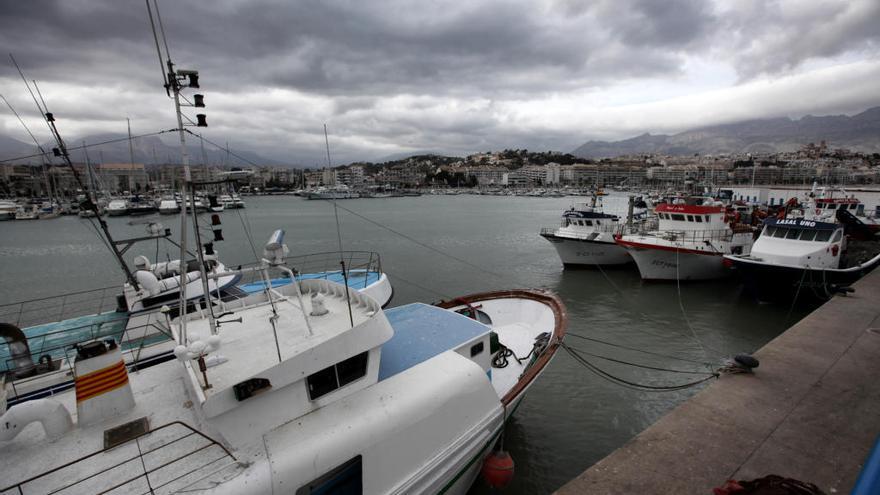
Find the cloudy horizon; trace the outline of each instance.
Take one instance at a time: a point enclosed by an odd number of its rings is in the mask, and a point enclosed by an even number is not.
[[[281,161],[309,166],[321,163],[324,149],[323,123],[327,124],[335,164],[425,150],[459,155],[507,148],[570,151],[588,140],[619,140],[645,133],[669,133],[745,119],[855,113],[880,104],[876,83],[880,78],[880,4],[874,0],[811,2],[797,0],[723,2],[642,0],[577,2],[572,0],[449,2],[299,2],[226,0],[200,3],[159,2],[172,58],[181,68],[199,69],[209,125],[205,137]],[[8,3],[0,22],[0,38],[30,79],[36,79],[65,136],[125,132],[125,118],[131,118],[133,133],[147,133],[174,126],[173,105],[165,95],[144,1],[38,1]],[[0,92],[13,104],[42,142],[49,138],[14,67],[8,59],[0,65]],[[0,134],[31,142],[14,116],[3,107]]]

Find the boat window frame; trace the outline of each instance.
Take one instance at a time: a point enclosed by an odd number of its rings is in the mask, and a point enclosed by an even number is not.
[[[470,346],[470,357],[472,358],[481,354],[484,350],[485,346],[484,347],[484,342],[482,340]]]
[[[684,214],[672,214],[671,216],[673,221],[685,221],[685,218]]]
[[[363,466],[362,455],[359,454],[353,458],[335,467],[324,474],[297,489],[294,495],[310,495],[314,493],[326,493],[327,488],[333,488],[331,483],[351,479],[356,480],[356,485],[351,487],[357,493],[362,493],[363,489]],[[348,472],[353,469],[357,469],[357,472]],[[339,478],[346,475],[349,478]]]
[[[702,217],[701,215],[695,215],[694,217],[694,221],[698,223],[702,223],[703,222]]]
[[[314,401],[340,389],[365,377],[369,366],[369,351],[365,351],[315,372],[307,376],[305,382],[307,393],[310,401]],[[356,366],[354,373],[346,373],[344,380],[342,379],[339,368],[340,364],[344,367],[351,365]],[[317,385],[323,385],[317,380],[324,380],[326,385],[333,387],[325,387],[315,390]],[[332,375],[333,380],[332,384],[329,380]]]
[[[798,238],[800,240],[811,242],[815,240],[817,231],[812,229],[801,229],[801,232]]]
[[[773,237],[773,233],[774,234],[778,228],[778,227],[771,225],[767,225],[765,228],[764,233],[763,231],[762,236],[771,237]]]
[[[694,216],[692,215],[686,215],[687,221],[690,222],[694,222]]]
[[[817,232],[816,241],[821,242],[827,242],[831,238],[832,232],[829,230],[822,230]]]
[[[834,234],[834,236],[831,242],[834,243],[841,241],[842,237],[842,229],[837,229]]]
[[[799,238],[800,232],[801,229],[795,228],[788,228],[786,234],[785,239],[790,240],[796,240]]]

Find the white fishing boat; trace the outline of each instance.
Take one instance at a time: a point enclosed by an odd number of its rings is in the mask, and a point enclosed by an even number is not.
[[[603,212],[600,202],[595,195],[589,205],[585,203],[576,205],[563,212],[561,226],[557,228],[542,228],[540,235],[552,243],[565,267],[605,265],[618,265],[633,262],[626,249],[615,242],[615,236],[624,233],[627,223],[617,215]],[[646,216],[647,208],[643,202],[639,202],[632,213],[630,225],[642,223]]]
[[[172,198],[164,198],[159,201],[158,212],[164,215],[176,214],[180,213],[181,209],[180,205],[176,199]]]
[[[11,220],[15,219],[18,206],[14,201],[0,200],[0,221]]]
[[[62,210],[61,206],[53,201],[47,201],[42,203],[39,207],[38,218],[41,219],[50,219],[57,218],[62,215]]]
[[[106,211],[109,216],[123,216],[128,214],[129,210],[129,202],[125,199],[114,199],[109,202],[107,206]]]
[[[14,372],[56,373],[75,377],[73,388],[6,408],[6,400],[0,401],[0,460],[7,475],[0,491],[8,493],[253,493],[465,493],[492,452],[506,421],[560,346],[566,323],[565,309],[555,296],[537,291],[513,291],[472,296],[433,306],[415,303],[385,312],[375,299],[325,278],[304,280],[284,264],[283,231],[269,238],[261,266],[233,271],[237,275],[257,273],[264,289],[228,300],[205,289],[202,304],[180,304],[178,316],[163,310],[151,325],[172,338],[174,360],[144,365],[134,357],[135,368],[126,366],[125,342],[107,338],[77,343],[64,365],[49,357],[46,363],[27,364],[18,339],[12,341]],[[178,71],[169,58],[166,88],[172,94],[180,123],[180,92],[184,81],[197,88],[197,71]],[[200,281],[204,286],[228,273],[208,273],[209,251],[197,236],[196,250]],[[130,283],[151,291],[149,282],[129,276]],[[292,282],[274,289],[271,283],[278,275]],[[126,353],[137,356],[146,348],[143,342]],[[188,286],[184,267],[179,267],[182,288]],[[185,150],[184,128],[180,125],[181,148]],[[152,265],[140,259],[146,270],[155,275]],[[186,236],[182,236],[181,254],[186,251]],[[201,232],[194,214],[194,231]],[[16,333],[2,326],[8,336]]]
[[[826,300],[877,267],[880,262],[880,243],[873,228],[856,215],[859,202],[853,197],[831,198],[822,195],[808,194],[802,206],[783,209],[789,213],[785,218],[769,218],[764,221],[763,229],[748,255],[725,255],[725,261],[734,268],[750,294],[760,301],[775,302],[810,302]]]
[[[130,373],[116,341],[92,341],[76,346],[75,387],[50,397],[12,406],[0,418],[0,459],[7,475],[2,492],[15,493],[36,489],[42,492],[99,493],[110,491],[169,493],[188,491],[211,493],[330,493],[343,488],[359,493],[465,493],[479,472],[483,459],[489,456],[506,420],[553,356],[565,330],[565,310],[555,296],[534,291],[514,291],[474,296],[436,306],[412,304],[386,312],[370,297],[325,280],[303,280],[280,290],[265,291],[230,303],[217,302],[223,317],[218,319],[205,312],[178,318],[166,326],[176,343],[174,360]],[[268,280],[270,268],[290,272],[277,262],[282,254],[279,234],[267,244],[267,265],[260,268]]]
[[[201,199],[197,198],[193,201],[194,200],[188,198],[186,201],[186,209],[189,211],[203,212],[207,211],[207,207]]]
[[[723,262],[723,254],[749,254],[754,239],[752,227],[733,223],[728,217],[726,208],[719,204],[687,204],[684,199],[675,204],[662,203],[655,208],[658,219],[658,230],[628,234],[617,237],[616,242],[627,250],[637,264],[642,280],[702,280],[726,277],[730,272]]]
[[[359,193],[352,191],[345,185],[338,185],[330,188],[326,187],[320,187],[314,191],[309,192],[306,199],[313,200],[322,200],[345,199],[354,199],[360,197]]]
[[[39,219],[39,208],[35,205],[28,204],[26,205],[21,205],[17,207],[15,215],[15,220],[34,220]]]

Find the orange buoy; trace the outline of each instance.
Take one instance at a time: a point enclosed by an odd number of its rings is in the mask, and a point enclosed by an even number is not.
[[[484,461],[481,471],[482,477],[491,488],[503,488],[509,484],[514,475],[514,462],[511,456],[505,451],[496,451],[489,454]]]

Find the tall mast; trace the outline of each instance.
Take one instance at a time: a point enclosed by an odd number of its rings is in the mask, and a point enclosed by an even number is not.
[[[153,0],[162,41],[165,49],[164,66],[168,72],[163,72],[164,86],[168,95],[173,98],[178,127],[178,131],[181,149],[181,161],[184,172],[183,183],[181,188],[183,201],[181,216],[182,231],[180,280],[179,284],[180,290],[181,338],[185,339],[186,311],[186,273],[185,269],[186,243],[185,227],[187,190],[189,189],[193,210],[192,214],[196,242],[200,243],[198,228],[198,221],[195,209],[195,197],[185,136],[183,105],[181,99],[185,100],[185,106],[200,108],[204,107],[203,96],[198,94],[194,95],[192,103],[182,97],[181,92],[185,87],[199,88],[198,71],[175,69],[171,57],[158,7]],[[211,334],[217,334],[216,325],[213,315],[208,282],[204,259],[203,246],[199,245],[195,248]],[[150,0],[146,2],[160,63],[164,62],[159,40],[159,35],[156,30]],[[207,127],[204,114],[197,114],[197,123],[187,118],[190,126]]]
[[[28,83],[16,61],[10,54],[12,60],[33,99],[35,104],[42,115],[57,145],[52,151],[55,156],[61,157],[70,170],[79,187],[85,190],[86,186],[72,163],[66,146],[56,126],[54,115],[48,109],[37,85],[34,80],[34,89],[39,97],[39,101]],[[106,223],[100,216],[97,205],[91,201],[86,201],[86,207],[92,210],[113,254],[123,271],[128,281],[135,290],[139,290],[139,286],[131,271],[124,261]]]

